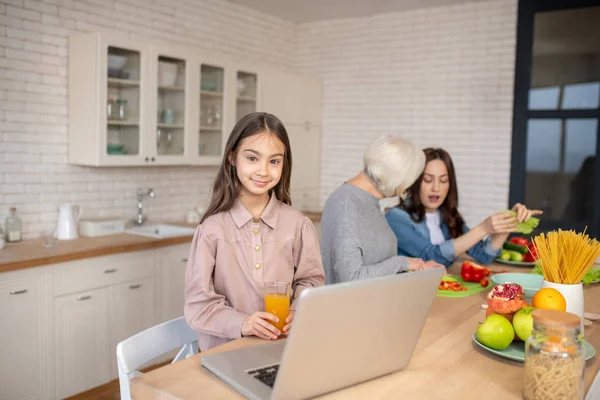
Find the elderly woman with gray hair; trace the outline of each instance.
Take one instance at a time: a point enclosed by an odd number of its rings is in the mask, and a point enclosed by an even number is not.
[[[424,169],[425,157],[424,152],[405,140],[390,136],[381,136],[364,153],[364,170],[334,191],[326,201],[322,216],[322,233],[321,252],[327,284],[343,282],[394,274],[410,270],[420,270],[444,266],[432,261],[424,262],[420,259],[401,256],[397,256],[397,239],[380,210],[379,199],[404,196],[404,192],[413,184]]]

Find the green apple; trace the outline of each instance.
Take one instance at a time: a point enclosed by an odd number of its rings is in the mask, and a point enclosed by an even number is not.
[[[512,323],[505,317],[498,314],[491,314],[479,327],[476,332],[476,336],[479,341],[486,346],[496,350],[502,350],[508,347],[513,341],[515,334]]]
[[[516,334],[521,340],[526,341],[532,333],[533,329],[533,320],[532,313],[535,307],[525,307],[516,313],[513,318],[513,327]]]
[[[509,250],[510,256],[511,261],[518,262],[523,262],[524,258],[524,255],[516,251],[513,251]]]
[[[500,254],[499,258],[505,261],[509,261],[511,259],[511,255],[509,251],[504,249],[502,249]]]

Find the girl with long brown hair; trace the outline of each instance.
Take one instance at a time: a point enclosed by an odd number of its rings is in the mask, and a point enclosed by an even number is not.
[[[223,160],[216,176],[211,201],[194,236],[187,265],[184,314],[189,325],[199,333],[199,348],[205,350],[242,336],[257,336],[264,339],[275,339],[289,331],[296,302],[301,292],[306,288],[323,285],[325,279],[319,250],[318,238],[313,223],[299,211],[292,208],[289,189],[292,163],[292,155],[287,131],[279,119],[269,113],[251,113],[242,118],[235,126],[226,143]],[[281,331],[270,322],[279,322],[278,317],[264,311],[264,284],[268,281],[288,282],[291,287],[291,310]]]
[[[509,234],[516,231],[518,222],[527,221],[531,216],[542,214],[537,210],[528,210],[524,205],[516,203],[511,210],[517,213],[516,217],[504,212],[494,213],[471,230],[467,227],[458,209],[458,192],[456,176],[453,163],[450,156],[445,150],[438,148],[428,148],[424,150],[426,163],[423,173],[409,189],[406,200],[385,215],[388,223],[396,235],[398,242],[398,254],[413,257],[418,257],[424,260],[433,260],[449,267],[459,255],[466,253],[481,263],[486,264],[491,262],[499,253]]]

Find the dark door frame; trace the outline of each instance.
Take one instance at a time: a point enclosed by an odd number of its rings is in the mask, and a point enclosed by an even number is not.
[[[600,109],[590,110],[528,110],[528,100],[531,77],[532,55],[534,27],[534,19],[537,12],[564,10],[585,7],[600,6],[600,0],[519,0],[518,9],[516,58],[514,88],[513,127],[512,140],[509,202],[510,206],[525,199],[526,171],[527,133],[527,123],[530,118],[591,118],[598,119],[597,140],[594,191],[594,203],[592,219],[588,225],[588,232],[592,237],[600,238],[600,158]],[[565,229],[574,229],[581,231],[586,227],[585,223],[566,222],[553,220],[541,219],[540,230]]]

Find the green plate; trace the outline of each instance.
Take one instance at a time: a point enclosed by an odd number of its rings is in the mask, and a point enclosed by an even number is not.
[[[525,355],[525,351],[524,347],[525,343],[521,341],[516,341],[510,344],[506,349],[502,350],[498,350],[492,349],[479,342],[476,337],[476,333],[473,333],[473,340],[477,345],[486,350],[501,357],[517,361],[524,362]],[[595,348],[588,342],[582,339],[582,348],[583,346],[585,360],[591,359],[595,354]]]
[[[507,260],[503,260],[499,258],[496,258],[494,261],[499,263],[516,266],[529,267],[533,267],[535,264],[535,262],[520,262]]]

